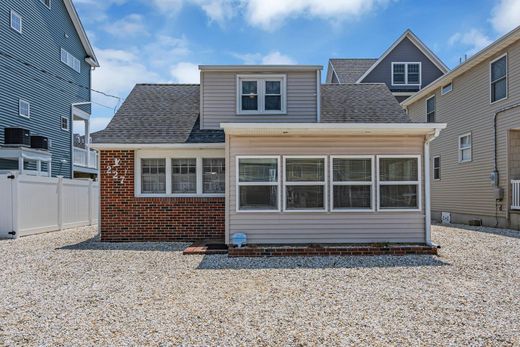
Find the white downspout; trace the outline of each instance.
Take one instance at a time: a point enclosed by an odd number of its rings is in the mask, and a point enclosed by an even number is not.
[[[316,85],[317,91],[316,93],[317,97],[317,108],[316,106],[317,115],[316,120],[317,118],[317,123],[320,123],[321,121],[321,70],[317,70],[316,75],[317,81]]]
[[[430,179],[430,143],[439,136],[440,130],[436,128],[435,132],[427,137],[424,144],[424,166],[425,198],[425,240],[427,245],[431,246],[435,246],[431,240],[431,196],[430,192],[431,188]]]

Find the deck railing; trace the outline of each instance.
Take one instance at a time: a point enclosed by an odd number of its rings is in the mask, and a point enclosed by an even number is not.
[[[512,198],[511,209],[514,210],[520,210],[520,180],[511,180],[511,186]]]
[[[74,164],[80,166],[92,168],[97,168],[97,152],[92,150],[87,150],[82,148],[76,147],[74,147]],[[89,160],[87,160],[87,156],[90,156]]]

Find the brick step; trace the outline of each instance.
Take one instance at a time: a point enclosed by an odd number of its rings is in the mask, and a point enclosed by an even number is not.
[[[183,255],[207,255],[224,254],[228,254],[228,248],[226,244],[220,243],[198,243],[191,245],[183,251]]]

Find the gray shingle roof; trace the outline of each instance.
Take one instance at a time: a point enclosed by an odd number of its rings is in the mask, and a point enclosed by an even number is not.
[[[358,123],[362,122],[371,123],[406,123],[411,121],[399,104],[386,85],[382,83],[366,84],[326,84],[321,86],[321,122],[326,123],[345,123],[354,122]]]
[[[330,59],[330,63],[335,71],[340,83],[355,83],[378,59]]]
[[[92,140],[96,143],[132,143],[136,144],[147,143],[159,144],[164,143],[209,142],[224,142],[223,130],[201,130],[198,124],[200,91],[199,85],[193,84],[137,84],[104,131],[93,134]]]
[[[199,143],[223,143],[225,139],[223,130],[200,130],[199,107],[200,90],[199,85],[163,84],[137,84],[104,131],[99,131],[91,134],[94,143],[130,144]],[[382,84],[329,84],[321,86],[321,121],[330,123],[339,122],[373,122],[382,123],[409,122],[409,119],[386,86]]]

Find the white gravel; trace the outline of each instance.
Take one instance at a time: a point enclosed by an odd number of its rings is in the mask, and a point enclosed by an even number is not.
[[[408,256],[240,259],[230,259],[225,256],[182,256],[181,251],[187,244],[102,244],[93,240],[95,228],[82,228],[0,242],[0,345],[78,346],[83,345],[188,345],[298,346],[307,345],[520,345],[520,232],[485,228],[435,227],[433,232],[434,240],[443,246],[439,256]]]

